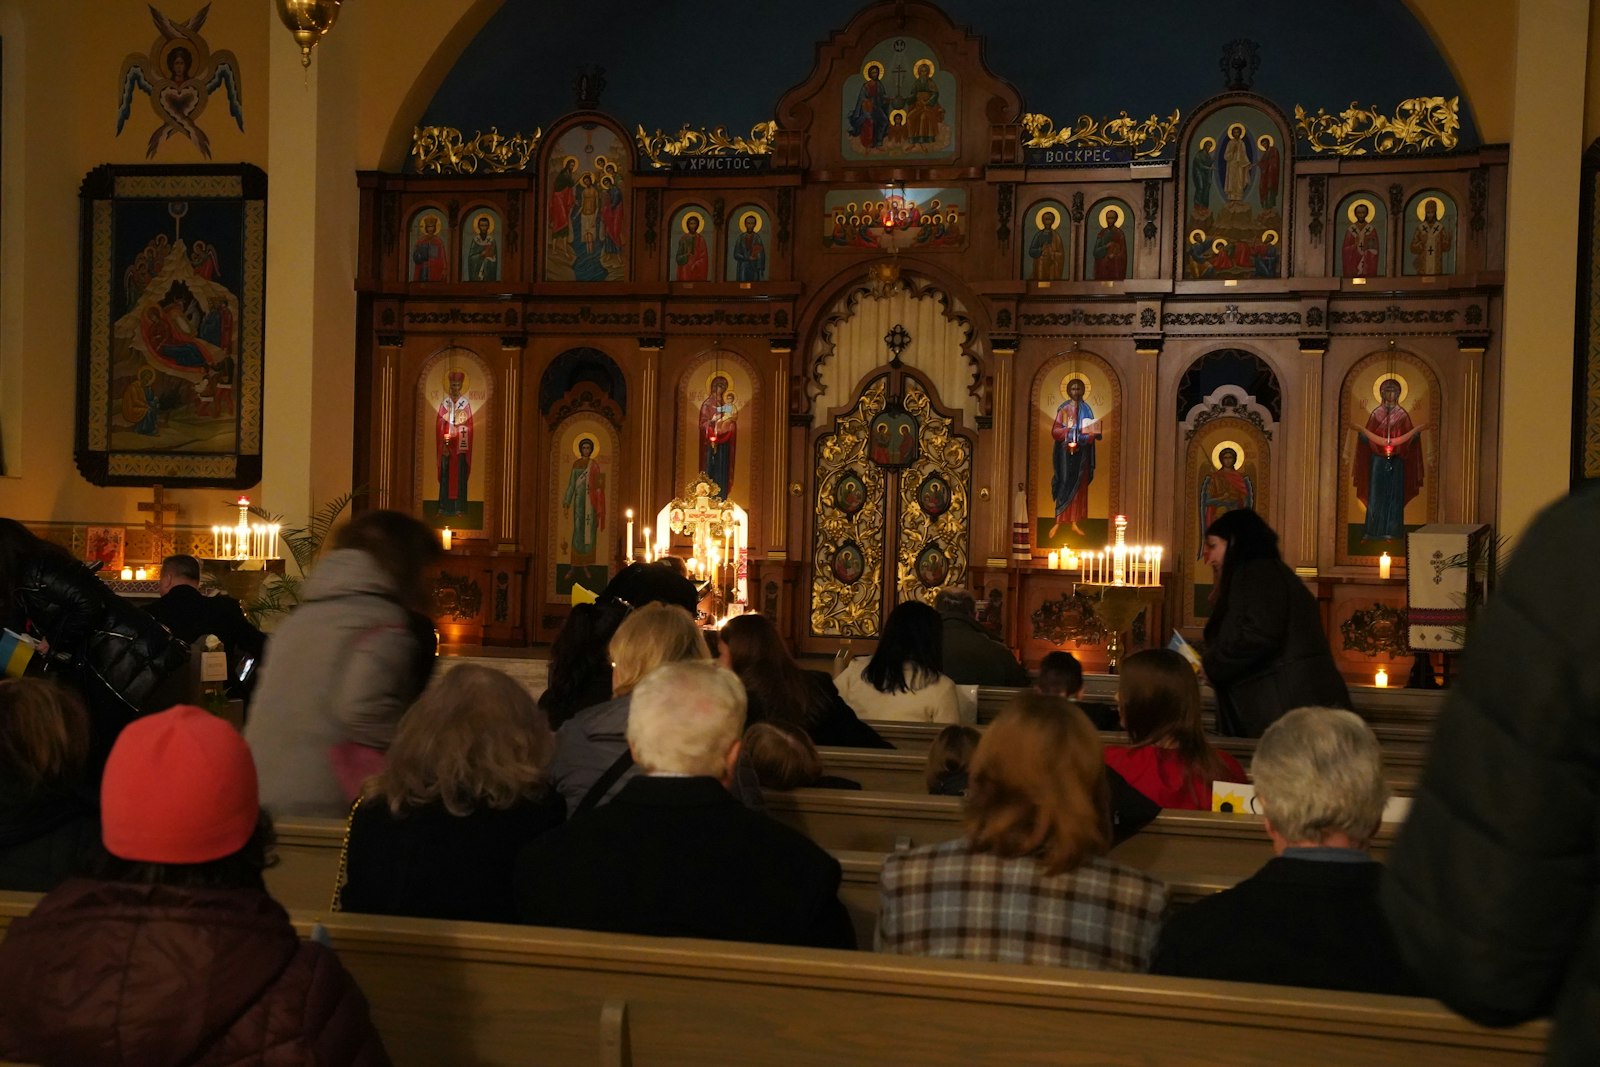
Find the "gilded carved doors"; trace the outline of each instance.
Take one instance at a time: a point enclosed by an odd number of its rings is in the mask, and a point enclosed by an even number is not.
[[[892,370],[868,381],[853,406],[840,414],[816,440],[809,634],[818,637],[876,637],[883,617],[895,603],[912,598],[930,601],[941,586],[965,584],[967,574],[973,442],[939,406],[927,384],[905,370]]]

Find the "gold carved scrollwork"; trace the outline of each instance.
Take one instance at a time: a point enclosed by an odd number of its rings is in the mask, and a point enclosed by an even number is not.
[[[479,132],[469,139],[465,138],[458,129],[440,126],[414,128],[411,153],[417,173],[495,173],[526,170],[529,166],[542,136],[542,127],[531,134],[501,135],[494,126],[487,133]]]
[[[642,125],[636,128],[636,141],[639,148],[654,168],[663,169],[670,166],[670,160],[663,157],[733,155],[737,154],[763,156],[771,154],[778,129],[776,121],[766,121],[753,126],[748,137],[730,135],[724,127],[692,129],[687,123],[675,134],[669,134],[659,129],[652,134],[647,133]]]
[[[952,431],[952,421],[938,413],[920,383],[911,378],[906,382],[905,409],[918,420],[920,449],[918,462],[901,471],[899,486],[900,504],[899,543],[896,563],[898,600],[920,599],[930,603],[940,586],[965,585],[968,566],[968,519],[970,507],[972,443]],[[923,510],[919,494],[925,480],[933,474],[942,477],[949,489],[948,508],[935,517]],[[917,572],[917,562],[932,545],[948,560],[948,569],[942,581],[930,587]]]
[[[1319,109],[1313,115],[1298,104],[1295,108],[1295,134],[1315,152],[1349,156],[1391,154],[1435,148],[1452,149],[1457,146],[1459,130],[1459,97],[1431,96],[1406,100],[1397,105],[1393,118],[1372,109],[1361,109],[1354,104],[1333,115]]]
[[[1143,120],[1134,119],[1124,111],[1118,117],[1098,121],[1087,115],[1080,115],[1076,124],[1057,130],[1049,116],[1036,113],[1023,114],[1020,122],[1030,135],[1023,145],[1028,148],[1047,148],[1071,145],[1126,147],[1133,149],[1135,157],[1150,157],[1159,154],[1175,136],[1180,120],[1180,112],[1176,109],[1166,119],[1154,114]]]
[[[885,519],[885,469],[866,460],[869,421],[886,407],[887,378],[881,378],[866,389],[854,408],[835,419],[833,431],[819,439],[816,461],[815,520],[811,609],[811,632],[818,636],[873,637],[878,634]],[[835,571],[835,558],[841,548],[851,542],[861,551],[861,576],[854,582],[845,582]],[[834,497],[842,475],[854,470],[865,490],[860,508],[852,512]]]

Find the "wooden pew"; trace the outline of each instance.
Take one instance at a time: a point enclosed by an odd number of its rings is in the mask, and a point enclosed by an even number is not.
[[[1425,743],[1431,739],[1434,723],[1445,696],[1444,690],[1415,690],[1356,686],[1351,691],[1351,699],[1356,711],[1366,720],[1380,740]],[[979,687],[977,717],[980,724],[990,722],[1020,690],[1000,687]],[[1118,677],[1113,675],[1085,675],[1083,700],[1114,705]],[[1202,704],[1208,729],[1214,728],[1215,693],[1209,686],[1201,685]]]
[[[338,867],[338,855],[343,835],[343,822],[331,819],[288,819],[277,822],[279,836],[278,863],[266,872],[267,889],[286,909],[324,915],[330,912],[332,890]],[[872,946],[879,904],[879,877],[885,851],[830,850],[842,867],[840,898],[851,917],[860,947]],[[1182,904],[1220,890],[1233,882],[1203,875],[1179,877],[1168,885],[1174,900]]]
[[[897,747],[893,750],[825,747],[819,750],[826,772],[859,781],[864,789],[894,792],[920,792],[925,790],[924,761],[932,740],[942,727],[931,724],[889,723],[873,722],[872,727]],[[1426,759],[1426,749],[1421,745],[1390,742],[1383,745],[1385,778],[1395,796],[1413,795]],[[1234,756],[1249,771],[1257,741],[1253,739],[1212,737],[1211,741],[1217,748]],[[1103,732],[1099,735],[1104,744],[1126,744],[1125,735]]]
[[[1037,967],[437,921],[295,913],[302,934],[319,919],[371,1005],[372,1016],[396,1064],[613,1066],[698,1063],[862,1065],[914,1063],[931,1067],[1033,1063],[1139,1063],[1148,1067],[1198,1067],[1222,1062],[1243,1067],[1338,1063],[1350,1067],[1506,1067],[1538,1064],[1549,1032],[1544,1022],[1498,1031],[1478,1028],[1428,1000]],[[0,893],[0,925],[32,908],[36,896]]]
[[[963,833],[959,798],[815,789],[765,795],[769,814],[832,851],[883,852],[952,840]],[[1260,816],[1165,810],[1154,822],[1112,851],[1112,856],[1172,884],[1212,878],[1229,886],[1255,872],[1273,855]],[[1373,855],[1382,860],[1392,844],[1396,827],[1386,823],[1373,842]]]

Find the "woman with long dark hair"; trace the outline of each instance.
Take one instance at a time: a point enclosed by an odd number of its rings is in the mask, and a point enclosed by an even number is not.
[[[892,748],[872,728],[859,720],[849,704],[842,699],[831,678],[825,672],[802,669],[791,656],[772,622],[761,614],[749,613],[732,618],[718,633],[724,665],[737,674],[745,686],[748,699],[747,722],[751,724],[765,721],[791,724],[804,730],[817,746]]]
[[[1279,555],[1277,534],[1256,512],[1240,508],[1218,517],[1206,530],[1204,558],[1217,573],[1215,602],[1205,628],[1204,670],[1218,697],[1217,727],[1220,734],[1256,737],[1286,712],[1300,706],[1349,707],[1349,693],[1335,665],[1322,626],[1315,598]]]
[[[874,720],[955,723],[959,721],[958,695],[954,682],[943,673],[942,620],[934,608],[919,601],[906,601],[894,607],[885,623],[876,651],[862,667],[847,667],[837,680],[840,694],[862,718]]]
[[[1174,650],[1143,649],[1122,662],[1117,695],[1117,710],[1132,744],[1106,746],[1106,764],[1152,801],[1166,808],[1210,810],[1213,781],[1247,782],[1248,778],[1233,756],[1215,749],[1203,734],[1199,683],[1189,662]]]

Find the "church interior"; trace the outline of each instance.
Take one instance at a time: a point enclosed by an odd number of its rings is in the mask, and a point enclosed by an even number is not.
[[[569,614],[630,563],[675,554],[706,584],[711,615],[763,614],[800,658],[870,653],[895,605],[970,588],[981,625],[1029,670],[1060,649],[1103,676],[1133,649],[1200,640],[1216,598],[1204,531],[1222,513],[1253,508],[1277,532],[1283,559],[1315,597],[1338,671],[1353,691],[1450,679],[1461,628],[1481,599],[1483,555],[1510,554],[1541,510],[1600,476],[1600,26],[1582,0],[1335,0],[1322,4],[999,4],[968,0],[556,5],[540,0],[353,0],[322,35],[292,36],[269,0],[0,2],[0,512],[102,569],[118,593],[150,597],[163,556],[192,553],[271,614],[274,581],[311,568],[286,535],[373,507],[408,512],[439,533],[446,553],[430,574],[433,620],[447,652],[541,660]],[[1543,1029],[1485,1034],[1444,1014],[1409,1031],[1398,1010],[1296,992],[1268,1010],[1179,990],[1166,1064],[1207,1024],[1268,1032],[1278,1011],[1334,1063],[1351,1034],[1404,1034],[1416,1062],[1534,1062]],[[871,1009],[901,1039],[933,1010],[950,1012],[939,1032],[1072,1028],[1061,1005],[1102,1020],[1107,1048],[1137,1029],[1146,994],[1053,977],[1054,1016],[1008,971],[971,978],[933,963]],[[544,931],[509,948],[484,940],[454,995],[478,995],[520,966],[576,975],[610,944]],[[846,1006],[860,972],[804,953],[750,964],[770,986]],[[878,854],[957,816],[922,808],[833,848],[876,901]],[[465,937],[345,924],[357,954],[386,938],[412,966],[455,966]],[[680,1000],[710,997],[691,947],[616,956],[617,966],[672,976]],[[1198,896],[1214,873],[1178,824],[1147,849]],[[1424,748],[1408,694],[1377,694],[1381,740]],[[325,871],[327,834],[289,830],[285,850]],[[773,1025],[745,987],[731,996],[758,1049]],[[368,964],[387,1018],[419,1006]],[[534,1032],[497,1014],[485,1043]],[[805,816],[846,825],[848,805]]]
[[[955,583],[975,590],[986,625],[1030,663],[1060,646],[1107,664],[1091,573],[1122,533],[1150,584],[1133,641],[1204,626],[1211,578],[1197,551],[1207,517],[1248,502],[1280,532],[1286,561],[1316,590],[1345,675],[1357,681],[1400,656],[1410,533],[1427,524],[1485,524],[1509,543],[1537,510],[1596,468],[1584,308],[1571,306],[1575,155],[1588,140],[1587,60],[1564,35],[1568,67],[1543,59],[1510,75],[1503,42],[1525,43],[1529,20],[1501,3],[1475,10],[1385,3],[1382,23],[1308,25],[1283,14],[1217,20],[1152,4],[1168,56],[1129,68],[1116,49],[1062,70],[1029,21],[913,3],[812,10],[728,67],[740,90],[647,74],[665,40],[696,48],[699,21],[649,13],[634,44],[579,48],[585,21],[533,5],[431,4],[413,20],[346,12],[307,65],[270,12],[216,9],[203,30],[240,72],[231,104],[218,86],[199,138],[170,135],[146,152],[142,96],[123,130],[88,87],[52,85],[48,70],[117,62],[151,31],[146,12],[115,10],[66,32],[73,5],[10,15],[5,168],[11,255],[0,373],[5,509],[86,557],[91,539],[135,569],[175,545],[203,556],[239,493],[288,526],[352,491],[356,507],[398,507],[453,535],[438,587],[438,625],[447,642],[525,647],[550,641],[570,604],[629,561],[674,551],[715,569],[720,611],[760,610],[809,654],[872,640],[889,605]],[[182,239],[183,219],[123,211],[99,278],[59,248],[74,215],[119,204],[115,175],[124,167],[227,169],[262,209],[244,239]],[[148,351],[139,320],[183,285],[199,333],[208,302],[195,270],[220,281],[227,319],[208,328],[239,364],[216,375]],[[1408,420],[1400,481],[1368,485],[1373,419]],[[194,264],[133,294],[126,276],[144,248],[176,234]],[[701,474],[740,520],[681,520]],[[104,338],[86,286],[117,290]]]

